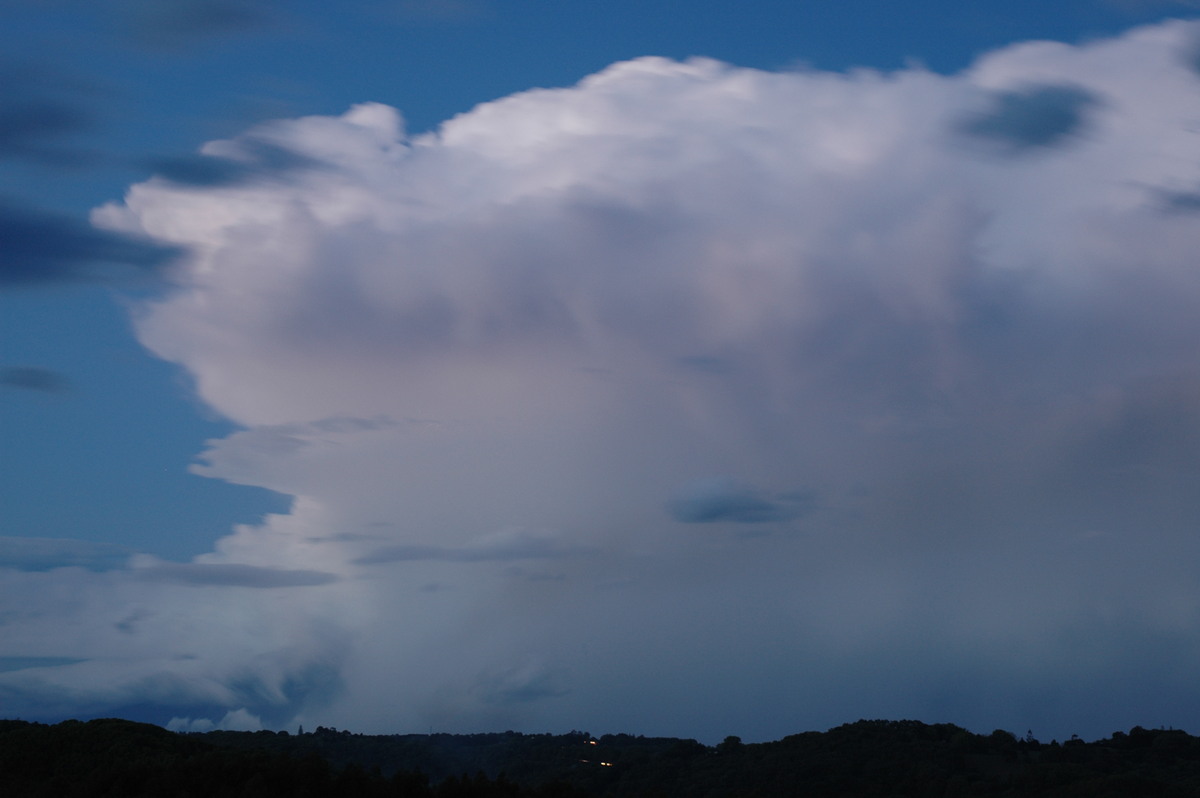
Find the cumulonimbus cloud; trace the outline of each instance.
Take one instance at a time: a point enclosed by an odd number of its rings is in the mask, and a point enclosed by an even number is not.
[[[188,369],[204,402],[245,429],[209,445],[196,472],[292,494],[293,509],[223,537],[194,574],[298,574],[283,603],[261,604],[237,630],[271,626],[271,636],[185,647],[156,613],[117,633],[194,657],[153,666],[188,673],[209,716],[172,708],[190,724],[236,711],[369,730],[567,725],[651,733],[764,737],[864,716],[922,717],[988,727],[1078,723],[1068,734],[1148,722],[1126,676],[1144,665],[1172,696],[1200,700],[1190,680],[1144,660],[1148,649],[1178,663],[1200,620],[1193,574],[1200,466],[1198,217],[1162,200],[1200,191],[1200,77],[1189,62],[1196,26],[1170,22],[1084,45],[1029,42],[984,56],[966,72],[761,72],[711,61],[647,58],[616,64],[570,88],[534,90],[484,104],[428,133],[408,136],[398,111],[368,102],[342,115],[271,122],[246,136],[315,165],[274,180],[263,163],[234,180],[148,180],[93,216],[100,226],[186,250],[169,293],[139,309],[138,336],[153,352]],[[205,634],[209,616],[245,601],[243,586],[136,580],[136,570],[89,576],[92,589],[172,597],[158,612],[193,613]],[[46,645],[22,656],[87,657],[102,639],[70,651]],[[237,675],[258,689],[220,692]],[[53,670],[56,688],[84,663]],[[90,685],[111,672],[89,660]],[[36,648],[32,619],[20,640]]]

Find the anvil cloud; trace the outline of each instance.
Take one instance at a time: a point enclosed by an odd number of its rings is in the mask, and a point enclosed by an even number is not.
[[[1098,735],[1138,723],[1185,724],[1200,704],[1193,674],[1200,663],[1200,538],[1200,213],[1200,78],[1196,25],[1169,23],[1082,45],[1030,41],[987,55],[962,74],[747,70],[715,61],[646,58],[615,64],[569,88],[528,90],[478,107],[413,137],[394,108],[364,102],[341,116],[281,120],[207,147],[185,173],[238,179],[184,179],[168,170],[93,213],[98,227],[189,253],[170,266],[174,289],[136,309],[140,341],[190,374],[200,399],[243,429],[209,445],[196,472],[293,495],[292,510],[234,530],[194,563],[165,563],[139,554],[122,566],[48,568],[40,550],[33,568],[4,570],[0,590],[38,597],[35,609],[5,617],[6,634],[41,664],[0,672],[0,696],[30,716],[72,705],[102,711],[153,701],[182,729],[218,722],[323,723],[365,731],[569,728],[760,739],[865,717],[912,717],[1059,735]],[[69,639],[46,636],[51,622],[79,628]]]

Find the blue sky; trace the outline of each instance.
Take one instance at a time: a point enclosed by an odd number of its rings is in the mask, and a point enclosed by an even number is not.
[[[1097,736],[1135,724],[1188,726],[1200,700],[1190,682],[1200,610],[1193,571],[1198,427],[1193,261],[1200,177],[1196,12],[1189,3],[1083,0],[1061,3],[580,3],[401,0],[343,3],[64,1],[6,6],[0,101],[0,485],[0,708],[34,720],[120,713],[181,728],[325,723],[364,731],[562,729],[762,739],[865,717],[909,717],[1057,736]]]

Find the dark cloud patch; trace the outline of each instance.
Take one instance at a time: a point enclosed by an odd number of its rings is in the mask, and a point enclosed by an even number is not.
[[[1042,85],[993,94],[990,109],[960,123],[959,129],[962,133],[998,144],[1015,153],[1059,145],[1081,131],[1085,124],[1087,112],[1099,104],[1100,100],[1096,95],[1078,86],[1066,85]]]
[[[155,561],[151,564],[138,566],[134,571],[144,579],[194,586],[246,587],[253,588],[306,587],[328,584],[338,579],[334,574],[320,571],[280,569],[238,564],[210,564]]]
[[[202,155],[195,156],[179,156],[159,158],[148,161],[147,165],[157,176],[176,183],[198,186],[207,186],[234,185],[246,182],[254,175],[254,166],[229,159]]]
[[[494,704],[522,704],[565,695],[571,691],[564,685],[564,674],[560,672],[538,664],[526,664],[516,668],[484,678],[477,689],[485,703]]]
[[[669,514],[681,523],[710,523],[725,522],[753,524],[792,520],[808,512],[812,501],[810,497],[799,493],[770,496],[725,477],[717,477],[693,482],[686,486],[668,506]]]
[[[151,617],[152,614],[145,610],[140,609],[136,609],[119,621],[115,622],[113,625],[117,630],[126,634],[135,634],[141,621]]]
[[[69,391],[71,387],[70,381],[63,374],[47,368],[28,366],[14,366],[0,368],[0,386],[45,393],[63,393]]]
[[[14,207],[0,201],[0,287],[107,280],[120,276],[111,267],[130,267],[139,272],[152,271],[164,266],[180,254],[180,250],[113,232],[95,229],[70,217]]]
[[[450,547],[415,545],[402,545],[382,547],[352,561],[357,565],[372,565],[399,562],[432,561],[439,562],[506,562],[537,559],[557,559],[585,554],[587,550],[577,547],[566,547],[544,537],[520,536],[500,542],[491,542],[458,548]]]
[[[1158,191],[1157,195],[1161,207],[1168,212],[1191,213],[1200,212],[1200,192],[1190,192]]]
[[[1152,482],[1167,475],[1200,476],[1200,378],[1153,380],[1127,386],[1119,405],[1111,409],[1105,424],[1096,427],[1087,441],[1076,454],[1078,471],[1108,469],[1116,484],[1105,492],[1111,494],[1118,487],[1136,486],[1141,496],[1151,495],[1151,485],[1141,483],[1145,481]]]
[[[339,416],[322,419],[312,422],[309,426],[314,430],[319,432],[343,434],[388,429],[398,426],[398,422],[386,417],[362,418]]]
[[[1185,64],[1194,72],[1200,75],[1200,36],[1196,36],[1190,45],[1184,50],[1183,55]]]
[[[74,664],[86,661],[80,658],[60,657],[13,656],[0,656],[0,673],[35,668],[55,667]]]
[[[6,103],[0,110],[0,157],[27,156],[38,160],[59,162],[76,158],[65,151],[46,147],[45,138],[83,131],[91,125],[92,117],[82,108],[48,100],[30,100],[10,105]]]
[[[310,536],[304,539],[312,543],[343,543],[348,542],[352,543],[364,541],[378,540],[381,536],[352,533],[336,533],[336,534],[317,536]]]
[[[94,93],[94,89],[34,65],[15,62],[1,62],[0,67],[0,158],[19,158],[57,165],[80,165],[90,159],[90,155],[81,150],[63,145],[55,141],[92,129],[97,119],[84,97],[84,93]]]
[[[132,553],[130,549],[112,544],[72,539],[50,538],[0,537],[0,568],[9,568],[22,571],[46,571],[58,568],[75,567],[96,571],[104,571],[123,567]]]
[[[148,161],[147,166],[158,176],[175,183],[203,187],[236,186],[263,179],[280,179],[293,172],[322,166],[319,161],[270,142],[247,140],[239,142],[240,152],[235,156],[200,155],[159,158]]]
[[[488,3],[483,0],[399,0],[395,7],[395,12],[398,18],[403,21],[426,22],[463,22],[478,18],[489,12]]]
[[[201,39],[263,29],[271,24],[273,17],[269,4],[258,0],[173,0],[169,3],[158,0],[124,0],[122,8],[131,33],[139,43],[153,47],[173,48]]]

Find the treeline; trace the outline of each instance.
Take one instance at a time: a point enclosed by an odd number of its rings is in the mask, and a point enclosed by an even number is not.
[[[1092,743],[1076,739],[1047,743],[1001,731],[979,736],[956,726],[905,721],[860,721],[823,732],[808,732],[768,743],[744,744],[734,736],[713,747],[690,740],[619,735],[498,733],[467,735],[361,735],[322,726],[309,733],[244,732],[172,733],[155,726],[112,719],[50,725],[0,720],[0,796],[70,798],[164,796],[168,798],[229,798],[351,796],[401,798],[736,798],[896,796],[978,797],[1054,796],[1100,798],[1200,796],[1200,739],[1176,730],[1135,728]]]
[[[368,798],[572,798],[582,795],[561,784],[526,790],[503,777],[492,778],[480,773],[446,778],[435,784],[422,772],[398,770],[385,776],[378,768],[367,769],[353,762],[336,767],[313,750],[292,752],[270,744],[273,733],[245,734],[251,745],[217,745],[205,735],[177,734],[156,726],[117,719],[70,721],[51,726],[14,720],[0,720],[0,796],[16,798],[319,798],[349,796]]]

